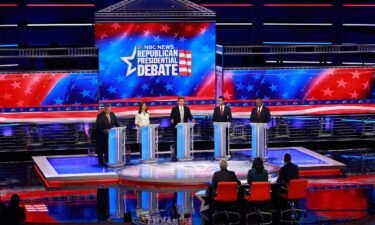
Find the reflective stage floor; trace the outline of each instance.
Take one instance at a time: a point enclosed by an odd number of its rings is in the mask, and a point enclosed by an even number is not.
[[[125,186],[174,188],[196,188],[205,187],[207,182],[210,181],[214,172],[219,170],[218,161],[204,159],[188,161],[172,162],[170,160],[162,159],[154,163],[144,164],[134,161],[123,167],[115,169],[111,169],[98,166],[96,156],[78,155],[73,156],[37,156],[33,158],[40,176],[48,187],[56,187],[78,185],[109,185],[120,184]],[[269,149],[268,156],[268,160],[265,166],[270,175],[274,177],[283,163],[282,161],[284,153],[291,153],[294,162],[299,166],[302,176],[317,176],[341,175],[345,165],[339,162],[301,147],[290,147],[286,148],[281,148]],[[234,150],[243,154],[246,158],[238,159],[233,158],[228,161],[229,169],[235,172],[239,179],[246,180],[247,172],[251,167],[250,156],[252,152],[244,149]]]

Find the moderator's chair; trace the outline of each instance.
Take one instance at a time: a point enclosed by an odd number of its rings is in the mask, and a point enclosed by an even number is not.
[[[214,207],[213,220],[213,224],[225,223],[226,224],[240,224],[240,215],[238,211],[237,205],[238,195],[238,186],[237,182],[218,182],[217,189],[214,198]],[[220,216],[224,216],[225,221],[221,220],[224,218],[217,218]],[[234,218],[232,222],[231,218]]]
[[[272,224],[272,213],[268,211],[265,211],[265,209],[268,209],[269,204],[268,204],[271,198],[271,182],[251,182],[249,193],[245,193],[245,198],[249,204],[250,212],[246,214],[246,224]]]
[[[280,211],[281,217],[281,222],[286,223],[297,223],[302,215],[302,214],[306,214],[306,210],[298,209],[295,205],[295,201],[305,198],[307,193],[307,187],[308,181],[304,179],[292,179],[289,183],[285,189],[286,193],[282,194],[281,197],[288,202],[287,203],[288,208]]]

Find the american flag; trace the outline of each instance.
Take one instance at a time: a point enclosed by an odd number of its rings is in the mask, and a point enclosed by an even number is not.
[[[185,76],[191,76],[192,66],[192,54],[190,50],[179,50],[179,74]]]

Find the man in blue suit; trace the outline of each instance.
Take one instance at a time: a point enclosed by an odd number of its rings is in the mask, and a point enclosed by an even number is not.
[[[216,106],[214,109],[213,118],[213,122],[232,122],[232,118],[231,109],[227,106],[224,105],[224,100],[226,99],[222,96],[219,96],[218,99],[219,106]]]
[[[257,107],[253,108],[251,113],[250,120],[251,123],[268,123],[271,119],[270,110],[266,107],[264,106],[261,98],[257,98],[256,101],[256,103]]]

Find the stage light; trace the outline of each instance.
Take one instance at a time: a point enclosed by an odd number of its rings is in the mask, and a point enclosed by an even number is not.
[[[331,26],[334,24],[330,23],[263,23],[263,25],[268,26]]]

